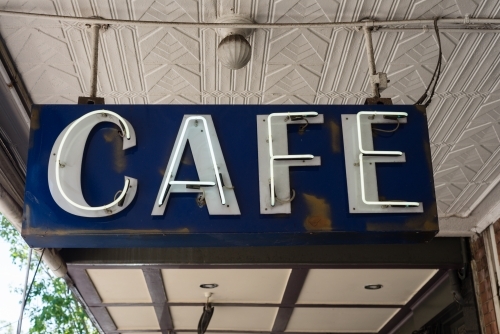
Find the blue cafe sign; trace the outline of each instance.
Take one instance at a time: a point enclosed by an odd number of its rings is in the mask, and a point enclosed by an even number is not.
[[[32,117],[23,227],[23,237],[32,247],[185,247],[303,245],[345,243],[400,243],[429,241],[438,231],[437,216],[427,124],[425,111],[414,106],[326,106],[260,106],[106,105],[48,105],[35,108]]]

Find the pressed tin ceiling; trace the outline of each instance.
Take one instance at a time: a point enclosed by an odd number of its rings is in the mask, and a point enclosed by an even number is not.
[[[214,29],[111,26],[102,34],[99,59],[98,94],[109,104],[362,104],[369,95],[368,69],[362,34],[352,29],[257,29],[249,40],[252,47],[252,59],[246,67],[237,71],[231,71],[220,64],[215,53],[219,39]],[[500,33],[491,33],[442,31],[443,70],[436,94],[428,110],[431,145],[439,212],[442,217],[467,212],[482,200],[482,196],[494,186],[500,177]],[[500,18],[500,2],[493,0],[362,1],[304,0],[199,0],[106,0],[33,0],[26,2],[0,0],[0,9],[61,15],[138,20],[192,22],[214,22],[219,16],[235,13],[248,15],[258,22],[301,23],[305,22],[356,21],[368,17],[380,20],[412,19],[441,17],[450,18],[465,17]],[[76,103],[78,96],[88,95],[90,72],[90,32],[83,24],[11,17],[1,17],[0,31],[35,104]],[[437,60],[438,48],[433,30],[430,26],[419,31],[381,30],[373,34],[377,71],[387,72],[390,84],[381,96],[393,98],[394,103],[412,104],[419,98],[430,81]],[[451,232],[460,227],[447,226]]]

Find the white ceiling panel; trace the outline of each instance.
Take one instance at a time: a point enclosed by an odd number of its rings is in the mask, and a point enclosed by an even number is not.
[[[287,327],[285,331],[292,332],[306,332],[310,331],[335,333],[336,332],[351,332],[356,333],[373,332],[378,332],[400,309],[378,308],[374,309],[364,308],[338,308],[334,309],[318,308],[296,308],[293,312]]]
[[[208,330],[228,330],[271,331],[278,309],[273,307],[224,307],[215,305],[214,313],[208,328]],[[196,329],[203,310],[202,306],[197,307],[185,306],[171,306],[170,309],[174,326],[177,329]]]
[[[99,295],[104,303],[121,303],[125,302],[130,303],[150,303],[151,299],[142,270],[138,269],[88,269],[87,272]]]
[[[333,303],[342,304],[369,304],[402,305],[409,301],[414,294],[437,272],[437,270],[423,269],[312,269],[309,272],[301,292],[297,303],[301,304],[308,303],[329,304]],[[378,290],[366,290],[365,285],[381,284],[383,287]]]
[[[115,307],[107,307],[107,309],[118,330],[151,330],[160,329],[160,328],[154,308],[153,306],[119,306]]]
[[[176,269],[163,269],[162,271],[167,297],[170,302],[205,302],[204,292],[209,292],[213,293],[211,299],[214,303],[227,302],[268,303],[280,303],[290,274],[290,269]],[[212,284],[213,282],[219,285],[214,289],[204,289],[200,288],[200,284]]]

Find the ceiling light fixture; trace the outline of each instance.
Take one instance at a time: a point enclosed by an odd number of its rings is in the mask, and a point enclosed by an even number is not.
[[[217,33],[222,39],[218,47],[217,53],[219,59],[224,66],[230,69],[236,70],[245,67],[251,58],[251,46],[247,39],[247,38],[254,30],[250,28],[217,28]],[[254,24],[253,20],[249,17],[241,15],[234,14],[232,15],[222,16],[215,22],[229,24],[233,23],[240,24]]]
[[[200,288],[207,289],[213,289],[218,287],[218,284],[214,283],[209,283],[211,284],[202,284],[201,283]]]
[[[377,290],[382,288],[384,286],[381,284],[371,284],[369,285],[365,285],[365,287],[364,288],[368,290]]]

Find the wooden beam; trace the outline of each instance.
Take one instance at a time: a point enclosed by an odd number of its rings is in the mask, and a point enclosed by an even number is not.
[[[160,327],[162,333],[167,333],[173,330],[173,323],[168,303],[167,295],[165,291],[162,274],[160,269],[156,268],[144,268],[143,272],[154,307]]]
[[[292,269],[281,303],[284,304],[295,304],[298,299],[308,273],[309,269],[301,268]],[[284,307],[279,307],[272,329],[273,333],[285,331],[292,314],[294,308]]]

